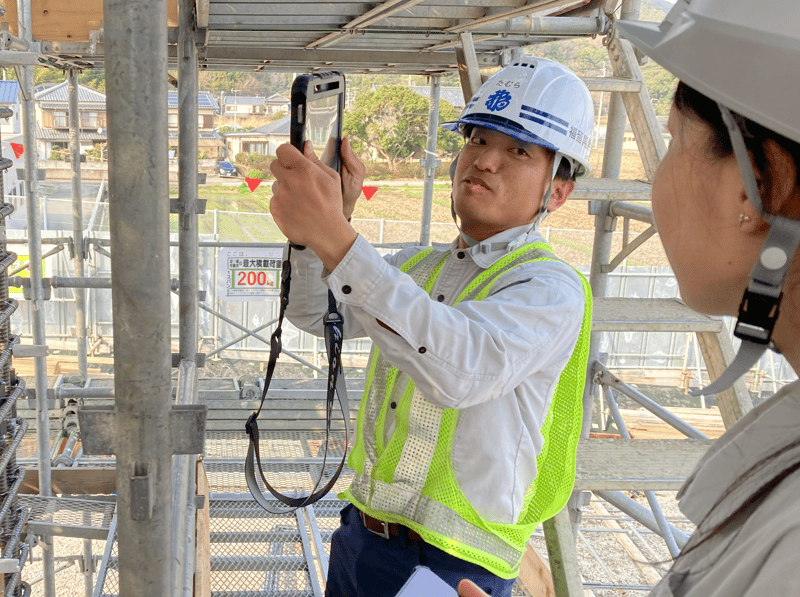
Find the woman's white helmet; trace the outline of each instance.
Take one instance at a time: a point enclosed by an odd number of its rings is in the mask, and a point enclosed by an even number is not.
[[[593,132],[594,110],[592,98],[584,82],[564,65],[546,59],[523,56],[490,77],[470,100],[456,121],[443,123],[442,127],[452,131],[464,131],[467,126],[477,126],[498,131],[522,141],[541,146],[556,152],[554,172],[563,157],[569,158],[575,178],[587,177],[590,171],[589,157]]]

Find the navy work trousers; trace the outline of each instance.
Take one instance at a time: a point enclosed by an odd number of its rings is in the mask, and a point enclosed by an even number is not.
[[[333,533],[325,597],[394,597],[418,565],[427,566],[455,589],[462,578],[469,578],[492,597],[510,597],[514,581],[500,578],[479,566],[452,556],[426,542],[409,540],[404,526],[397,535],[386,539],[366,529],[361,520],[357,509],[350,503],[341,512],[341,526]]]

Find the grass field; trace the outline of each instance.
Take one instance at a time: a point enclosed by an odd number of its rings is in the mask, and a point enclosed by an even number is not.
[[[199,229],[201,234],[219,233],[224,240],[243,242],[284,242],[285,238],[268,216],[271,185],[268,180],[251,192],[243,180],[239,186],[217,185],[202,185],[199,190],[199,197],[206,200],[206,215],[200,218]],[[423,188],[418,180],[406,180],[405,186],[394,180],[390,186],[384,181],[365,181],[366,185],[378,186],[378,190],[369,201],[362,196],[353,213],[354,225],[370,242],[407,242],[419,239],[419,223],[423,206]],[[594,217],[588,214],[587,201],[577,200],[569,202],[544,220],[543,229],[550,228],[552,232],[548,231],[549,240],[560,257],[576,265],[587,265],[591,259],[594,224]],[[449,242],[455,234],[455,228],[443,224],[452,224],[450,208],[450,183],[437,181],[433,186],[431,239],[435,242]],[[628,261],[628,265],[666,265],[666,259],[656,236],[646,242]],[[621,168],[621,177],[628,179],[644,179],[644,173],[638,153],[624,152]],[[590,158],[594,175],[600,172],[602,165],[602,152],[594,152]],[[630,222],[630,233],[634,235],[646,229],[648,225],[638,222]],[[622,247],[622,235],[618,234],[615,243],[615,253]],[[171,231],[178,232],[177,216],[172,215]]]

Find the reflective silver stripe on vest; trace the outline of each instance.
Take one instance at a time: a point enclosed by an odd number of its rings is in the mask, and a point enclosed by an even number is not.
[[[393,368],[383,357],[377,349],[373,348],[368,369],[374,365],[374,372],[365,393],[366,402],[363,420],[365,427],[360,431],[366,454],[362,482],[369,483],[373,465],[377,459],[377,453],[375,443],[377,435],[376,423],[384,401],[386,389],[390,388],[393,395],[391,399],[399,402],[401,396],[409,380],[408,376]],[[418,286],[423,287],[441,261],[447,258],[448,253],[433,251],[421,259],[408,274]],[[366,505],[369,500],[363,492],[359,492]],[[356,493],[356,480],[352,492]],[[399,376],[401,382],[396,381]]]
[[[409,416],[409,428],[402,452],[394,473],[394,482],[403,487],[409,487],[421,493],[425,483],[438,441],[439,430],[443,410],[426,400],[416,388],[412,398]]]
[[[455,511],[441,503],[426,497],[417,491],[405,490],[376,480],[373,485],[373,491],[371,507],[379,511],[395,513],[417,524],[412,524],[422,537],[435,545],[436,540],[430,538],[430,534],[434,533],[451,541],[468,545],[503,561],[511,571],[517,571],[523,554],[515,547],[508,544],[498,536],[480,529],[468,523]]]

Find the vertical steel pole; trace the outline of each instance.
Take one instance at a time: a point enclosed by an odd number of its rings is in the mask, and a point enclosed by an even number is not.
[[[169,427],[171,404],[170,353],[170,313],[167,90],[167,0],[104,0],[105,59],[108,120],[109,193],[115,380],[115,448],[117,460],[119,595],[148,597],[171,594],[172,542],[172,445]]]
[[[39,208],[38,185],[38,154],[35,135],[36,129],[34,96],[33,67],[21,67],[22,120],[24,153],[28,247],[30,265],[32,333],[34,345],[44,347],[46,343],[42,278],[41,219]],[[38,475],[40,495],[51,496],[51,476],[49,452],[49,414],[48,409],[46,356],[35,356],[34,361],[37,422]],[[53,540],[51,536],[42,536],[40,543],[42,550],[44,591],[45,597],[55,597]],[[20,38],[32,42],[32,11],[30,0],[17,0]]]
[[[76,278],[84,278],[84,258],[82,196],[81,184],[80,147],[79,137],[80,133],[80,124],[78,96],[79,92],[77,69],[69,69],[68,74],[69,108],[69,135],[72,175],[73,229],[74,263],[74,272]],[[76,345],[78,370],[84,381],[87,376],[87,349],[85,288],[73,288],[76,316],[75,320],[76,332]]]
[[[180,0],[179,11],[178,70],[179,142],[178,153],[179,175],[179,276],[180,282],[179,305],[179,347],[180,359],[194,359],[198,349],[198,313],[197,298],[199,285],[198,280],[198,218],[196,211],[198,192],[198,65],[195,38],[196,31],[194,10],[195,0]]]
[[[421,222],[420,244],[426,247],[430,242],[430,234],[433,188],[437,166],[439,162],[436,149],[437,145],[439,110],[441,90],[441,76],[431,76],[428,128],[426,151],[424,162],[425,171],[424,176],[423,200]]]

